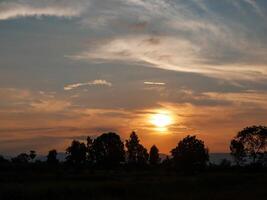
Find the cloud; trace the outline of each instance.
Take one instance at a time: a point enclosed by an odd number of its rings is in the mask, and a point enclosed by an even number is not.
[[[243,0],[238,3],[232,1],[226,0],[221,7],[221,2],[204,0],[205,1],[174,1],[158,0],[154,1],[150,0],[144,1],[138,0],[116,1],[112,1],[97,4],[96,10],[99,10],[83,20],[90,27],[97,31],[97,23],[91,26],[93,19],[105,19],[99,23],[101,30],[97,32],[104,36],[99,38],[85,50],[71,56],[72,59],[111,63],[116,62],[131,63],[145,66],[177,71],[199,73],[208,76],[223,79],[238,79],[258,81],[264,80],[267,74],[267,53],[266,38],[262,34],[267,28],[259,14],[255,19],[256,23],[250,23],[251,16],[255,16],[254,10],[260,6],[256,3],[249,0]],[[251,5],[256,8],[251,10]],[[136,29],[136,24],[141,26]],[[240,21],[240,18],[247,19]],[[257,24],[261,24],[261,29]],[[104,34],[109,32],[108,36]]]
[[[166,83],[160,82],[149,82],[147,81],[143,83],[146,85],[160,85],[161,86],[166,85]]]
[[[40,100],[38,101],[33,102],[29,105],[31,105],[34,111],[41,112],[52,112],[50,113],[56,112],[63,111],[67,108],[71,106],[71,103],[67,101],[61,100]]]
[[[79,87],[88,86],[99,85],[111,87],[112,85],[113,84],[105,80],[92,80],[94,81],[90,81],[85,83],[77,83],[68,85],[64,87],[64,91],[65,89],[66,91],[75,89]]]
[[[262,17],[266,17],[266,15],[257,3],[257,1],[255,0],[243,0],[246,2],[250,5],[252,6],[256,13]]]
[[[39,17],[45,16],[66,17],[75,17],[79,16],[88,8],[90,1],[80,0],[74,2],[70,0],[60,0],[56,1],[52,0],[44,0],[40,1],[30,0],[18,0],[14,1],[4,1],[0,3],[0,20],[5,20],[23,17],[32,17],[30,16]]]

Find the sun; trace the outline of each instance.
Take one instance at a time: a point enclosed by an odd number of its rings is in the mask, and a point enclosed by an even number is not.
[[[173,119],[172,118],[170,114],[168,113],[156,113],[151,116],[150,122],[155,126],[159,128],[165,128],[172,124]]]

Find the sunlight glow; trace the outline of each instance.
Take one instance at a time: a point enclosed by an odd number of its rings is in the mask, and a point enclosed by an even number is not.
[[[163,113],[157,113],[152,115],[150,121],[152,124],[158,128],[165,128],[170,125],[171,125],[173,120],[170,114],[166,112],[165,113],[161,112]]]

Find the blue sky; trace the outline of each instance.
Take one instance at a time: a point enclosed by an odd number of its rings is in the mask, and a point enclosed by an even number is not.
[[[147,147],[156,143],[165,154],[176,144],[178,140],[188,134],[194,134],[205,140],[212,152],[227,152],[230,139],[244,126],[266,123],[267,73],[267,26],[266,22],[267,2],[263,0],[190,0],[186,1],[178,0],[56,0],[0,0],[0,92],[1,96],[0,107],[0,153],[16,153],[33,149],[42,153],[51,148],[57,148],[62,151],[73,138],[82,138],[86,135],[94,136],[106,131],[117,131],[124,140],[132,130],[136,130]],[[169,112],[174,122],[164,131],[158,131],[149,121],[149,117],[159,112]]]

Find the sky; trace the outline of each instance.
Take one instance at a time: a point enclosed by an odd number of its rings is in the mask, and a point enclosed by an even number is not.
[[[265,124],[267,119],[267,1],[261,0],[96,0],[0,0],[0,154],[15,154],[35,149],[37,153],[44,154],[49,150],[54,148],[63,152],[73,139],[84,140],[87,136],[96,137],[101,134],[110,131],[118,133],[123,140],[127,139],[132,131],[136,131],[144,145],[148,148],[156,143],[162,153],[168,153],[177,145],[178,141],[187,135],[194,135],[203,140],[211,152],[229,152],[229,143],[238,131],[247,126]],[[156,126],[152,118],[159,115],[167,116],[168,124],[163,127]]]

